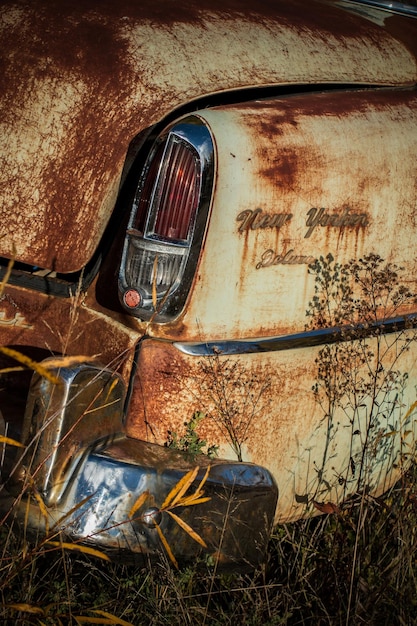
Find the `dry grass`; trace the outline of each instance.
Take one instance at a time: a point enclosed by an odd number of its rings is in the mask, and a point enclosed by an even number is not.
[[[416,576],[417,572],[417,469],[414,465],[400,483],[382,498],[356,497],[338,512],[278,527],[271,539],[267,562],[254,573],[216,573],[214,569],[202,563],[177,571],[162,555],[160,562],[147,563],[140,569],[101,561],[86,554],[60,550],[48,551],[43,544],[30,546],[23,537],[11,534],[6,526],[1,527],[0,588],[1,592],[0,620],[2,624],[70,625],[74,624],[195,625],[305,625],[410,625],[417,622]]]

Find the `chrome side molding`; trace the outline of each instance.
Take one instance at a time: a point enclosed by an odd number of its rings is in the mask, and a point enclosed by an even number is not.
[[[417,6],[411,4],[406,2],[400,2],[388,0],[348,0],[353,3],[361,5],[365,5],[392,12],[406,15],[414,17],[417,17]]]
[[[406,317],[400,317],[369,324],[359,324],[354,326],[334,327],[307,331],[293,334],[262,338],[201,342],[174,342],[173,345],[180,351],[185,354],[198,357],[220,355],[232,355],[269,352],[297,349],[339,342],[348,341],[378,334],[388,334],[398,332],[407,328],[415,327],[417,323],[417,313]]]

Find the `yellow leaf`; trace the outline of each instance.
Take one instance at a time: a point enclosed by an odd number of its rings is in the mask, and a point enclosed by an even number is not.
[[[17,441],[11,438],[4,436],[0,436],[0,443],[6,443],[6,444],[18,447],[25,447],[24,445]]]
[[[110,559],[107,555],[100,551],[89,547],[78,544],[74,544],[65,542],[52,541],[48,541],[47,544],[57,548],[63,548],[69,550],[77,550],[83,553],[98,557],[106,561],[110,561]]]
[[[45,534],[48,535],[49,531],[49,518],[47,509],[41,497],[37,491],[34,491],[33,494],[38,504],[40,510],[44,518],[45,522]]]
[[[13,603],[15,604],[6,605],[7,608],[28,613],[39,614],[44,614],[43,608],[32,605],[24,603]]]
[[[129,512],[129,517],[132,517],[137,510],[141,507],[148,498],[150,494],[148,490],[147,490],[141,494],[137,499],[131,508]]]
[[[184,494],[188,489],[193,482],[199,470],[198,466],[186,473],[174,487],[170,492],[166,498],[161,508],[164,509],[169,506],[173,507]]]
[[[166,511],[178,524],[186,533],[198,543],[205,548],[207,548],[207,545],[201,536],[197,533],[183,520],[178,516],[171,511]]]
[[[211,497],[202,497],[201,498],[199,494],[193,494],[186,498],[182,498],[181,500],[177,502],[176,506],[191,506],[201,504],[203,503],[211,500]]]
[[[96,358],[97,358],[97,355],[90,356],[84,355],[73,355],[75,356],[60,357],[54,358],[50,358],[44,363],[45,368],[58,368],[70,367],[77,364],[81,363],[90,362]]]
[[[156,529],[158,533],[160,539],[166,551],[169,558],[175,567],[178,569],[178,564],[166,539],[159,525],[156,525]]]
[[[14,372],[20,371],[24,371],[24,368],[20,366],[15,366],[17,367],[12,367],[4,368],[0,369],[0,374],[4,374]]]
[[[107,393],[106,398],[106,402],[107,402],[112,392],[117,385],[119,381],[116,377],[112,382]]]
[[[404,423],[407,419],[416,408],[417,406],[417,401],[415,401],[411,406],[403,418],[402,420]]]
[[[207,479],[210,472],[211,466],[209,465],[206,470],[204,477],[202,479],[198,488],[198,491],[202,491],[201,490],[205,483]]]
[[[16,254],[15,247],[13,243],[13,257],[9,260],[6,272],[0,285],[0,298],[3,294],[4,288],[6,284],[7,284],[11,274],[14,263],[14,258]]]
[[[23,365],[35,371],[42,376],[51,382],[55,384],[61,384],[60,378],[50,372],[47,368],[36,362],[27,356],[18,351],[11,348],[0,346],[0,352],[14,359]]]
[[[133,626],[131,623],[121,619],[105,611],[100,610],[96,609],[98,610],[91,611],[93,612],[104,617],[108,618],[112,624],[116,624],[120,626]]]

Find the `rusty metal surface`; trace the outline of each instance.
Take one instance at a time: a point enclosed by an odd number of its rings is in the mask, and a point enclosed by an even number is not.
[[[389,24],[381,26],[347,13],[344,18],[337,7],[296,1],[271,5],[267,0],[253,4],[234,0],[191,3],[143,2],[95,2],[88,0],[69,3],[35,1],[2,3],[0,10],[0,46],[3,57],[1,80],[1,135],[0,164],[2,197],[0,209],[2,226],[0,255],[12,256],[15,249],[18,260],[61,272],[79,271],[95,250],[114,205],[123,163],[129,142],[139,131],[152,125],[171,110],[192,99],[223,90],[262,85],[301,83],[352,83],[409,85],[416,81],[416,59],[409,35],[404,46],[400,39],[409,27],[400,19],[393,31],[399,38],[392,37]]]
[[[89,359],[97,359],[107,367],[120,372],[127,382],[129,376],[135,345],[141,335],[119,319],[116,315],[110,316],[102,311],[94,301],[84,294],[76,295],[72,298],[58,298],[7,285],[0,300],[0,346],[12,345],[23,348],[30,347],[44,351],[43,358],[55,354],[69,356],[81,355]]]
[[[308,304],[314,293],[314,278],[308,271],[308,265],[319,257],[331,253],[341,264],[374,252],[387,261],[403,266],[405,279],[411,290],[416,290],[417,262],[415,255],[417,189],[415,182],[415,163],[417,159],[417,96],[415,91],[384,90],[376,92],[361,90],[352,93],[309,94],[204,111],[198,114],[210,125],[217,144],[217,181],[210,222],[194,285],[186,309],[177,326],[149,326],[148,332],[157,336],[199,342],[275,336],[303,332]],[[413,312],[408,304],[399,314]]]
[[[365,485],[370,492],[379,495],[399,478],[414,450],[417,434],[414,381],[417,375],[415,353],[416,330],[383,341],[386,378],[374,394],[364,391],[363,381],[376,365],[371,352],[377,353],[377,337],[368,341],[369,359],[364,363],[356,364],[365,344],[347,344],[334,356],[335,386],[339,385],[340,403],[335,402],[330,414],[326,402],[329,398],[315,394],[314,387],[319,381],[318,365],[324,358],[319,347],[232,356],[195,357],[181,354],[174,346],[153,340],[144,341],[140,352],[137,379],[127,423],[127,434],[163,445],[169,438],[169,431],[183,437],[186,431],[185,425],[196,410],[206,416],[198,423],[198,436],[209,445],[218,445],[220,457],[254,462],[267,468],[275,478],[279,491],[279,499],[275,520],[280,523],[314,513],[313,500],[340,503]],[[399,359],[400,347],[406,336],[412,339],[411,349],[403,352]],[[343,367],[350,372],[346,377],[339,371],[337,379],[337,358],[342,359]],[[362,407],[359,411],[354,408],[355,403]]]

